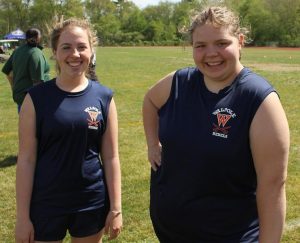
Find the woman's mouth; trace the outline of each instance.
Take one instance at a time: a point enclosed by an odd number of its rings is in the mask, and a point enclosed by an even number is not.
[[[81,62],[79,61],[75,62],[68,62],[68,64],[72,67],[77,67],[81,65]]]
[[[217,62],[206,62],[205,64],[210,67],[213,67],[218,66],[224,63],[221,61]]]

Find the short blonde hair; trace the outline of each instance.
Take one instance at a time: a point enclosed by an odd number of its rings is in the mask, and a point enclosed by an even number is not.
[[[196,28],[205,24],[210,24],[217,28],[219,28],[223,27],[228,28],[228,29],[233,36],[238,37],[242,33],[245,37],[248,32],[246,28],[241,28],[240,25],[240,20],[238,16],[232,11],[227,8],[228,7],[215,6],[213,7],[209,7],[200,12],[201,13],[196,13],[192,20],[192,22],[189,29],[188,30],[190,41],[192,44],[193,42],[193,34]]]

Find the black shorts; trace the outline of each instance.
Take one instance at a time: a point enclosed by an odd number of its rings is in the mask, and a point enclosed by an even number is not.
[[[48,217],[39,217],[39,216],[31,218],[34,228],[36,241],[59,241],[63,239],[68,231],[72,237],[85,237],[93,235],[99,232],[105,225],[105,221],[108,212],[105,207],[99,209],[93,210],[74,213],[60,216]]]

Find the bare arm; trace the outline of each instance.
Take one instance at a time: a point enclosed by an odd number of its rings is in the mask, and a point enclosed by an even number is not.
[[[29,213],[30,209],[30,205],[36,161],[37,141],[35,135],[35,112],[33,104],[31,99],[29,95],[27,95],[24,100],[19,116],[19,150],[16,173],[16,197],[17,207],[16,238],[16,242],[20,242],[24,241],[33,242],[34,235],[33,234],[34,229],[31,223]]]
[[[282,235],[285,220],[286,206],[285,183],[287,175],[287,170],[289,146],[289,130],[287,120],[283,109],[276,93],[271,93],[263,102],[259,108],[252,122],[250,130],[250,141],[257,177],[257,200],[260,228],[259,242],[268,243],[279,243]]]
[[[144,98],[143,109],[143,120],[144,128],[148,149],[148,159],[150,163],[153,170],[157,171],[157,166],[161,166],[161,145],[159,141],[158,134],[158,116],[157,112],[166,102],[170,94],[171,87],[174,74],[174,72],[168,75],[162,79],[151,88],[146,94]]]
[[[107,217],[105,229],[106,233],[110,232],[110,239],[113,239],[117,237],[122,227],[121,201],[121,174],[119,157],[118,146],[118,126],[117,113],[115,103],[112,98],[110,105],[107,122],[107,127],[102,139],[101,156],[103,161],[107,183],[109,196],[110,200],[110,211]]]

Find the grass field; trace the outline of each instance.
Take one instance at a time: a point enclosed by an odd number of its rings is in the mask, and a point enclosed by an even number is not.
[[[122,189],[124,228],[119,238],[112,242],[158,242],[153,232],[148,212],[149,196],[149,176],[150,168],[147,161],[146,146],[143,132],[141,110],[143,97],[148,88],[155,82],[168,73],[182,67],[193,65],[190,47],[168,47],[110,48],[97,48],[97,73],[103,83],[114,90],[118,112],[120,137],[120,155],[122,167]],[[242,63],[268,79],[278,91],[287,114],[291,132],[291,141],[287,187],[287,225],[282,242],[289,243],[300,242],[300,125],[300,81],[299,77],[300,69],[300,50],[295,50],[244,48],[242,56]],[[10,87],[5,77],[1,72],[0,77],[0,242],[7,243],[14,242],[13,234],[15,218],[15,170],[18,145],[17,125],[18,119],[16,106],[12,101]],[[55,77],[54,64],[51,60],[51,76]],[[50,57],[49,50],[45,49],[46,55]],[[4,65],[0,64],[0,69]]]

